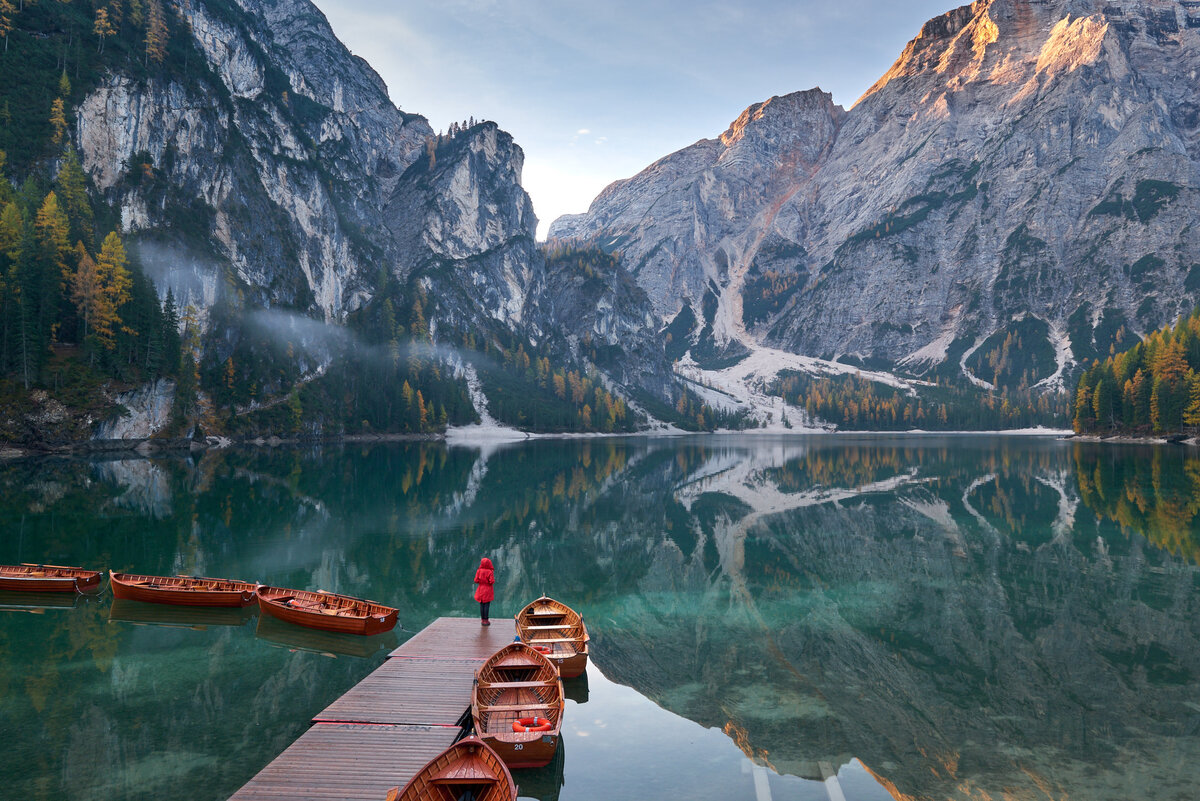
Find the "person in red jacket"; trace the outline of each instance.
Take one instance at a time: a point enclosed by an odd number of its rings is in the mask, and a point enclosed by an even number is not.
[[[489,613],[490,604],[494,597],[494,571],[492,561],[486,557],[481,559],[481,563],[475,574],[474,581],[477,586],[474,597],[480,604],[481,625],[490,626]]]

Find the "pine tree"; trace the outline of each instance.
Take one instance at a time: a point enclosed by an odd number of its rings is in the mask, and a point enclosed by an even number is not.
[[[53,129],[53,133],[51,139],[51,143],[56,146],[60,145],[63,141],[68,126],[65,116],[64,101],[60,96],[52,102],[51,112],[49,121]]]
[[[1111,429],[1115,428],[1117,418],[1115,404],[1115,390],[1112,379],[1107,370],[1101,367],[1102,372],[1096,384],[1092,397],[1092,406],[1095,413],[1096,424],[1101,427]]]
[[[1160,348],[1152,365],[1152,370],[1154,377],[1151,399],[1151,422],[1154,429],[1161,432],[1176,431],[1182,427],[1184,409],[1187,404],[1187,377],[1188,369],[1185,347],[1180,341],[1171,341]]]
[[[127,256],[119,236],[114,232],[110,232],[103,242],[99,256],[96,260],[102,294],[105,301],[98,307],[98,313],[93,320],[96,341],[107,350],[112,350],[115,345],[114,335],[115,327],[120,326],[122,322],[117,311],[130,299],[131,278],[127,268]]]
[[[103,53],[104,49],[105,40],[107,36],[115,35],[116,31],[109,18],[109,13],[106,8],[102,7],[96,10],[93,28],[93,32],[98,36],[99,40],[98,53]]]
[[[177,373],[180,362],[180,354],[182,343],[179,330],[180,320],[173,292],[169,287],[162,309],[162,331],[161,335],[162,351],[162,360],[167,374],[172,375]]]
[[[69,221],[61,207],[56,193],[51,191],[46,197],[38,212],[34,226],[41,256],[58,266],[62,278],[66,278],[66,258],[72,250],[69,244]]]
[[[10,266],[18,260],[23,237],[24,223],[21,213],[15,202],[8,202],[0,213],[0,253],[8,259]]]
[[[92,238],[93,211],[87,195],[86,180],[77,155],[73,149],[68,149],[57,178],[58,193],[71,226],[71,238],[82,241],[90,247],[93,243]]]
[[[145,40],[146,66],[152,61],[157,64],[162,64],[166,57],[167,30],[165,14],[160,0],[148,0],[148,22]]]
[[[9,0],[0,0],[0,35],[3,35],[5,43],[4,51],[7,53],[9,36],[14,27],[14,20],[17,10]]]
[[[1188,402],[1184,412],[1183,421],[1186,426],[1193,429],[1200,427],[1200,374],[1193,372],[1189,374],[1188,385]]]
[[[71,300],[75,303],[83,323],[82,338],[86,346],[90,345],[91,329],[92,321],[112,313],[105,308],[107,301],[104,295],[98,267],[94,259],[89,255],[81,241],[76,246],[77,267],[70,279]],[[99,339],[98,344],[103,345],[103,341]]]

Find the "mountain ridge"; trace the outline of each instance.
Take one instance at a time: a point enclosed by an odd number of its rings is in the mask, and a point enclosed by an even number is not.
[[[1193,252],[1199,243],[1185,219],[1196,203],[1196,111],[1173,76],[1188,74],[1200,56],[1199,16],[1172,2],[1126,4],[1071,0],[981,0],[928,21],[887,72],[839,119],[832,116],[835,141],[812,175],[782,199],[769,189],[739,198],[740,181],[787,165],[787,149],[767,147],[745,176],[713,168],[659,181],[662,165],[681,161],[696,145],[660,160],[641,174],[606,188],[586,214],[554,221],[551,237],[590,239],[621,251],[628,268],[653,296],[664,327],[681,307],[691,306],[697,320],[708,280],[717,282],[722,305],[751,329],[748,343],[831,359],[847,358],[889,369],[944,372],[969,381],[980,378],[956,362],[1021,314],[1032,314],[1048,326],[1047,344],[1067,360],[1029,383],[1041,382],[1111,343],[1093,341],[1104,320],[1139,331],[1186,310],[1198,298],[1183,286],[1189,267],[1160,251]],[[752,284],[765,275],[784,275],[792,284],[772,307],[746,314],[743,287],[726,267],[740,259]],[[699,193],[711,198],[683,222],[622,215],[624,209],[687,207]],[[776,122],[762,140],[802,136],[810,120],[798,116]],[[736,217],[744,223],[723,228],[704,225],[715,216]],[[761,106],[755,103],[737,119],[748,124]],[[819,130],[805,142],[812,150],[825,141]],[[736,324],[725,326],[726,341],[739,338]],[[691,334],[699,346],[699,322]]]

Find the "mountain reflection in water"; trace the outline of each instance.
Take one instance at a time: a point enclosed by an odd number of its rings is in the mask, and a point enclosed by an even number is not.
[[[0,562],[39,561],[162,574],[220,575],[373,598],[400,608],[401,641],[440,615],[474,615],[470,578],[480,555],[497,562],[496,616],[545,591],[578,607],[590,624],[596,673],[569,706],[563,771],[528,783],[564,800],[593,798],[680,771],[722,797],[754,798],[757,781],[780,797],[825,798],[824,779],[836,774],[848,798],[1193,798],[1200,760],[1200,628],[1195,589],[1200,546],[1200,460],[1185,448],[1131,448],[1006,438],[706,438],[661,441],[609,440],[528,443],[484,451],[431,444],[217,452],[193,460],[25,461],[0,465]],[[225,798],[303,731],[309,718],[379,664],[386,648],[355,649],[256,629],[254,618],[225,625],[130,625],[128,609],[110,617],[104,602],[0,617],[0,729],[24,732],[0,753],[0,770],[20,797],[50,800],[84,786],[112,798]],[[614,724],[605,702],[627,709],[637,737]],[[678,735],[670,712],[700,725]],[[712,755],[696,765],[679,764],[690,753]]]

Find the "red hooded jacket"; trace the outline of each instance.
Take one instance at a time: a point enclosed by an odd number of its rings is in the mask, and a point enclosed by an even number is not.
[[[492,601],[494,597],[493,585],[494,583],[494,577],[493,564],[490,559],[485,557],[481,561],[480,567],[477,570],[474,579],[474,583],[478,585],[475,592],[474,597],[477,602],[483,603]]]

